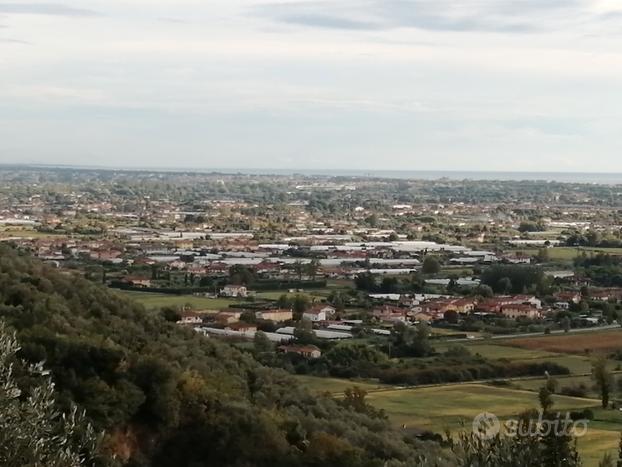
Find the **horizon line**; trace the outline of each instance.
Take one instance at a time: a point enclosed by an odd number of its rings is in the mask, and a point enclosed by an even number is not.
[[[236,167],[221,167],[171,166],[125,166],[103,165],[67,164],[57,163],[18,163],[0,162],[0,169],[12,168],[93,170],[118,171],[149,171],[179,173],[198,170],[204,173],[215,173],[232,174],[239,173],[263,175],[273,173],[280,176],[283,172],[306,175],[315,171],[319,171],[318,175],[326,175],[331,172],[356,173],[360,174],[365,172],[376,173],[441,173],[456,174],[460,173],[471,174],[523,174],[536,175],[541,174],[578,175],[622,175],[622,171],[616,172],[588,171],[556,171],[514,170],[510,169],[502,170],[472,169],[419,169],[403,168],[399,169],[353,168],[278,168],[274,167],[266,168],[252,167],[248,168]]]

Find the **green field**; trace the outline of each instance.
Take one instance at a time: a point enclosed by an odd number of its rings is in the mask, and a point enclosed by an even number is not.
[[[511,416],[526,409],[538,406],[537,391],[546,381],[544,377],[536,379],[513,380],[508,388],[470,384],[449,385],[439,387],[377,392],[368,395],[369,401],[378,408],[383,408],[395,424],[428,429],[439,433],[448,428],[454,432],[461,429],[461,419],[469,427],[473,416],[483,411],[489,411],[503,418]],[[515,362],[554,362],[568,368],[572,375],[556,377],[560,388],[584,383],[587,388],[587,399],[559,396],[555,396],[555,410],[574,410],[586,407],[594,407],[595,419],[589,424],[587,436],[578,439],[578,447],[586,467],[596,466],[606,451],[616,452],[622,427],[622,414],[616,411],[599,409],[598,395],[590,376],[592,361],[589,356],[558,353],[535,349],[512,347],[506,342],[500,340],[493,343],[469,342],[460,343],[473,354],[479,354],[490,359],[506,359]],[[436,351],[445,351],[452,343],[435,344]],[[615,369],[619,362],[609,361],[608,365],[611,370]]]
[[[592,361],[589,357],[565,355],[557,355],[553,354],[552,356],[525,360],[521,359],[514,360],[519,362],[523,361],[533,363],[539,363],[550,362],[559,364],[569,369],[572,374],[589,374],[592,369]]]
[[[218,298],[214,299],[191,295],[176,295],[130,291],[117,291],[117,293],[136,301],[151,310],[158,309],[164,307],[171,307],[180,308],[189,305],[194,309],[208,309],[215,310],[227,308],[232,304],[243,303],[239,300],[234,299]]]
[[[352,380],[336,378],[327,378],[304,375],[297,375],[293,377],[303,386],[316,393],[321,393],[328,392],[332,394],[336,394],[343,393],[348,388],[356,386],[369,392],[381,388],[385,388],[388,386],[367,380]]]
[[[622,425],[619,425],[616,431],[603,430],[596,428],[589,427],[587,434],[583,437],[577,439],[577,446],[585,467],[594,467],[598,466],[600,461],[607,451],[616,459],[618,452],[617,450],[620,439],[620,432],[619,430]]]
[[[325,300],[328,294],[323,294],[319,291],[309,291],[290,293],[286,290],[282,290],[278,291],[274,291],[256,292],[254,296],[258,299],[273,300],[278,300],[281,296],[285,295],[289,297],[289,298],[293,298],[297,295],[302,295],[307,297],[311,301],[318,301]]]
[[[441,434],[448,429],[453,433],[471,428],[471,422],[476,415],[483,412],[491,412],[501,418],[509,418],[524,410],[538,407],[538,398],[535,392],[473,384],[459,384],[446,386],[415,389],[379,391],[368,394],[368,401],[376,407],[384,410],[395,425],[430,430]],[[595,411],[595,420],[589,423],[587,434],[578,440],[578,448],[586,467],[596,466],[606,451],[611,451],[614,455],[618,445],[622,423],[622,414],[614,411],[604,411],[599,408],[599,400],[559,396],[554,396],[554,410],[575,410],[588,407]]]
[[[588,255],[602,253],[613,255],[622,255],[622,248],[607,248],[585,247],[553,247],[548,249],[548,256],[550,261],[561,261],[570,262],[585,252]],[[534,256],[538,254],[538,248],[520,248],[518,249],[508,250],[508,252],[521,253],[527,256]]]
[[[586,466],[597,465],[607,450],[613,455],[614,459],[617,458],[617,448],[620,441],[620,434],[622,426],[622,413],[619,411],[598,408],[593,409],[594,415],[594,419],[588,424],[588,431],[585,437],[578,439],[578,446]]]
[[[24,229],[12,229],[9,228],[5,229],[0,229],[0,238],[9,238],[13,237],[26,238],[45,238],[50,237],[61,238],[68,236],[64,234],[56,234],[44,232],[40,232],[36,230]]]
[[[528,409],[538,407],[537,393],[521,390],[501,388],[479,384],[459,384],[415,389],[377,391],[369,394],[367,398],[371,404],[378,408],[384,409],[394,424],[427,429],[442,433],[446,428],[454,431],[460,429],[462,422],[470,423],[477,414],[486,411],[493,413],[500,417],[509,417]],[[586,407],[598,407],[601,402],[595,399],[588,399],[559,396],[554,396],[554,409],[565,410],[573,410]]]
[[[558,383],[558,392],[564,387],[570,387],[582,384],[587,388],[587,397],[599,398],[598,393],[594,386],[594,382],[590,376],[576,376],[572,375],[570,376],[556,376],[555,378]],[[546,378],[538,378],[536,379],[532,379],[516,380],[511,382],[511,386],[518,389],[537,391],[546,383]]]
[[[533,363],[544,362],[553,362],[559,364],[568,368],[572,374],[577,374],[581,375],[590,373],[592,365],[592,358],[588,356],[551,352],[543,350],[514,347],[510,347],[511,340],[497,340],[494,344],[477,342],[471,343],[467,341],[457,344],[463,346],[473,355],[478,354],[485,358],[492,359],[505,359],[517,362]],[[433,343],[434,347],[437,352],[444,352],[453,345],[450,343]],[[615,369],[619,362],[609,361],[608,365],[611,370]]]
[[[551,357],[557,357],[558,354],[542,351],[516,348],[498,344],[477,343],[469,344],[467,343],[465,346],[472,355],[478,354],[485,358],[494,359],[524,360]],[[436,351],[442,351],[442,346],[435,346]]]
[[[462,429],[469,429],[473,417],[485,411],[494,413],[501,418],[509,418],[525,410],[538,407],[537,391],[545,382],[545,378],[514,380],[506,387],[469,383],[410,389],[396,389],[380,384],[373,380],[352,380],[299,375],[294,378],[314,393],[328,392],[338,397],[349,387],[357,386],[367,391],[369,403],[384,410],[394,425],[430,430],[441,433],[448,429],[455,433]],[[591,360],[588,356],[557,353],[534,349],[508,346],[510,341],[499,341],[450,343],[435,342],[434,346],[439,353],[454,345],[464,346],[473,354],[479,354],[488,359],[506,359],[515,362],[555,362],[570,369],[572,376],[558,376],[559,388],[584,383],[588,389],[588,398],[579,398],[554,395],[554,410],[574,410],[590,407],[595,411],[595,419],[590,423],[587,435],[577,442],[586,467],[596,466],[606,451],[616,451],[622,426],[622,414],[616,411],[602,411],[590,377]],[[213,299],[188,295],[172,295],[122,291],[118,293],[142,303],[147,309],[155,309],[165,306],[181,307],[189,303],[194,309],[222,309],[242,301],[233,299]],[[266,299],[277,299],[283,292],[260,292],[256,297]],[[316,291],[304,291],[309,295],[320,298]],[[616,362],[610,361],[610,369],[614,369]]]

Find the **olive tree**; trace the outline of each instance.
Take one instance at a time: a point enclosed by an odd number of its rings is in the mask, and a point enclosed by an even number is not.
[[[15,335],[7,330],[4,324],[0,320],[0,465],[11,466],[23,466],[72,467],[86,465],[93,465],[100,438],[75,407],[67,413],[62,413],[57,410],[54,395],[54,385],[42,364],[32,365],[22,361],[17,357],[19,347]],[[29,378],[39,382],[25,392],[18,386],[14,369],[21,366]]]

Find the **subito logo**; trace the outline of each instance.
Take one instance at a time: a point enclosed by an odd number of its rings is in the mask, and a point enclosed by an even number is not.
[[[488,412],[479,413],[473,420],[472,427],[474,433],[482,439],[491,439],[500,433],[501,426],[499,420],[496,415]]]

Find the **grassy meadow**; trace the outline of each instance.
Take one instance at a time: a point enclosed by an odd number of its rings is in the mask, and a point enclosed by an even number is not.
[[[169,307],[180,308],[189,305],[194,309],[199,310],[217,310],[227,308],[232,304],[242,303],[242,300],[222,298],[209,298],[192,295],[176,295],[156,293],[129,291],[117,291],[117,293],[136,301],[142,304],[146,309],[155,310],[164,307]]]

